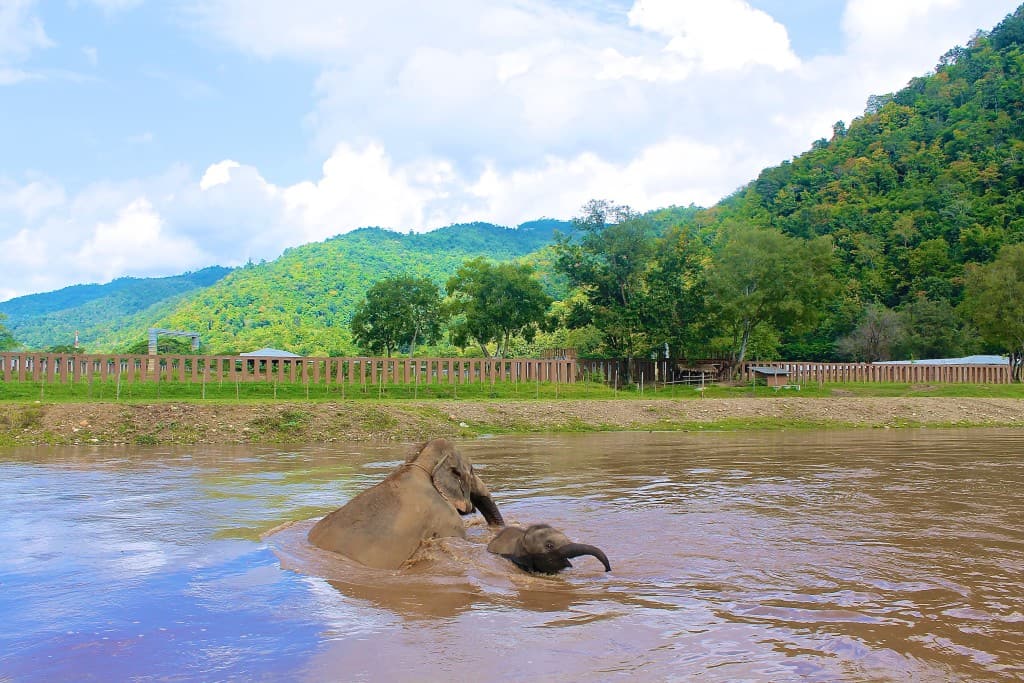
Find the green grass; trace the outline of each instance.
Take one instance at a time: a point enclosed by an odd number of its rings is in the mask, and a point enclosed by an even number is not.
[[[302,401],[444,399],[450,400],[611,399],[686,399],[756,397],[768,399],[851,396],[894,397],[926,396],[984,398],[1024,398],[1024,384],[911,384],[857,383],[813,384],[803,385],[799,391],[747,385],[707,385],[702,391],[687,385],[629,387],[616,389],[597,382],[580,382],[572,384],[502,382],[458,385],[350,385],[342,386],[307,385],[296,383],[232,382],[201,384],[174,382],[120,384],[105,382],[68,384],[0,381],[0,401],[23,403],[32,402],[50,403],[67,402],[119,401],[125,403],[163,401],[210,402],[259,401]]]

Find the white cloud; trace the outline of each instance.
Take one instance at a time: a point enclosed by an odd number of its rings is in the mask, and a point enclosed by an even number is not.
[[[0,86],[8,86],[39,78],[39,74],[15,65],[25,60],[36,50],[51,47],[53,43],[46,34],[41,21],[32,13],[34,0],[1,0],[0,5]]]
[[[906,34],[907,30],[925,20],[936,10],[946,10],[960,6],[963,0],[903,0],[894,2],[893,0],[848,0],[842,21],[843,29],[851,41],[875,44],[884,44],[899,39]]]
[[[737,70],[752,66],[765,66],[780,70],[792,69],[800,62],[791,49],[787,29],[764,12],[753,8],[742,0],[717,0],[713,3],[702,0],[637,0],[628,15],[630,24],[666,36],[670,39],[666,50],[707,71]]]
[[[641,208],[695,202],[708,203],[734,188],[732,175],[737,167],[753,174],[765,161],[741,146],[723,149],[680,137],[643,149],[637,156],[619,164],[589,152],[566,159],[548,155],[536,164],[505,172],[490,162],[471,174],[461,173],[449,160],[426,157],[405,163],[395,162],[378,142],[338,146],[323,165],[320,178],[281,187],[269,182],[255,168],[229,159],[211,165],[198,178],[182,168],[143,182],[93,184],[72,197],[53,181],[38,180],[21,185],[0,184],[0,226],[10,226],[9,235],[0,234],[0,267],[7,275],[0,299],[80,282],[101,282],[126,274],[141,276],[167,275],[214,264],[239,265],[249,259],[276,258],[284,248],[323,239],[367,225],[423,231],[458,222],[486,219],[510,226],[542,216],[573,216],[589,198],[606,197]]]
[[[231,180],[231,170],[241,166],[238,162],[231,160],[225,160],[209,166],[200,181],[200,189],[207,190],[213,187],[227,183]]]
[[[119,210],[113,220],[96,223],[89,238],[72,256],[75,261],[94,264],[101,280],[108,280],[123,274],[146,274],[165,269],[172,273],[184,271],[195,265],[205,254],[189,239],[166,231],[164,222],[147,198],[137,198]]]
[[[32,12],[34,0],[4,0],[0,5],[0,59],[22,59],[28,56],[33,50],[51,47],[53,44],[46,34],[41,21]]]

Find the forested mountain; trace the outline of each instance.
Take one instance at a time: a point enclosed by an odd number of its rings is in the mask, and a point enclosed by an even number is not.
[[[481,256],[500,261],[526,255],[551,242],[556,229],[568,229],[568,224],[554,220],[539,220],[511,229],[485,223],[455,225],[420,234],[405,234],[377,228],[364,228],[323,241],[288,249],[277,260],[238,268],[222,280],[182,302],[171,312],[153,319],[146,325],[199,332],[205,350],[231,353],[269,346],[306,354],[356,354],[348,325],[354,310],[372,284],[383,278],[400,275],[429,278],[442,286],[466,259]],[[97,339],[98,348],[121,348],[146,332],[143,325]]]
[[[917,353],[959,353],[972,343],[956,310],[962,297],[966,265],[991,262],[1002,245],[1024,240],[1024,7],[1009,16],[990,33],[979,32],[966,47],[956,47],[941,57],[933,74],[914,79],[900,92],[870,97],[865,113],[847,126],[837,122],[831,140],[819,139],[808,152],[763,172],[753,182],[707,211],[699,212],[689,226],[711,235],[737,223],[775,228],[795,237],[829,236],[836,248],[842,292],[830,305],[830,315],[814,332],[798,337],[783,335],[782,357],[834,358],[835,342],[862,320],[866,305],[902,312],[915,333],[948,336],[936,345],[921,339]]]
[[[30,348],[40,349],[58,345],[73,345],[76,331],[85,350],[95,350],[97,339],[123,334],[128,330],[145,329],[151,320],[170,311],[188,294],[212,285],[230,272],[229,268],[213,266],[181,275],[159,278],[120,278],[103,285],[91,284],[70,286],[56,291],[19,297],[0,303],[0,312],[8,317],[4,324],[18,342]]]

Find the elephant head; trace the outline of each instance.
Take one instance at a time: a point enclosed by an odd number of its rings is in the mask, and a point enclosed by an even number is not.
[[[467,515],[479,510],[490,526],[504,526],[504,521],[487,487],[477,474],[469,460],[460,454],[453,444],[445,439],[435,439],[427,443],[407,459],[407,464],[420,468],[429,474],[435,490],[461,515]]]
[[[507,527],[497,534],[488,545],[488,550],[509,560],[525,571],[553,574],[572,566],[568,559],[584,555],[595,556],[604,566],[606,571],[611,571],[611,566],[605,553],[595,546],[571,542],[565,534],[547,524],[537,524],[524,529],[517,527]]]
[[[317,547],[342,554],[366,566],[385,569],[396,569],[413,556],[423,542],[442,537],[465,537],[465,529],[460,515],[467,515],[478,509],[490,525],[503,526],[503,519],[486,486],[473,470],[472,464],[447,439],[435,439],[423,445],[399,467],[380,483],[362,492],[315,524],[308,534],[308,540]]]

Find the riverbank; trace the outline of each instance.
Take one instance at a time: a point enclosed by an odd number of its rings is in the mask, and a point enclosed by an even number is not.
[[[1009,398],[837,396],[826,398],[782,394],[755,398],[542,400],[430,400],[291,402],[29,403],[0,404],[0,446],[39,445],[144,444],[325,443],[343,441],[413,441],[439,436],[470,438],[484,434],[628,430],[732,430],[765,429],[1024,426],[1024,400]]]

